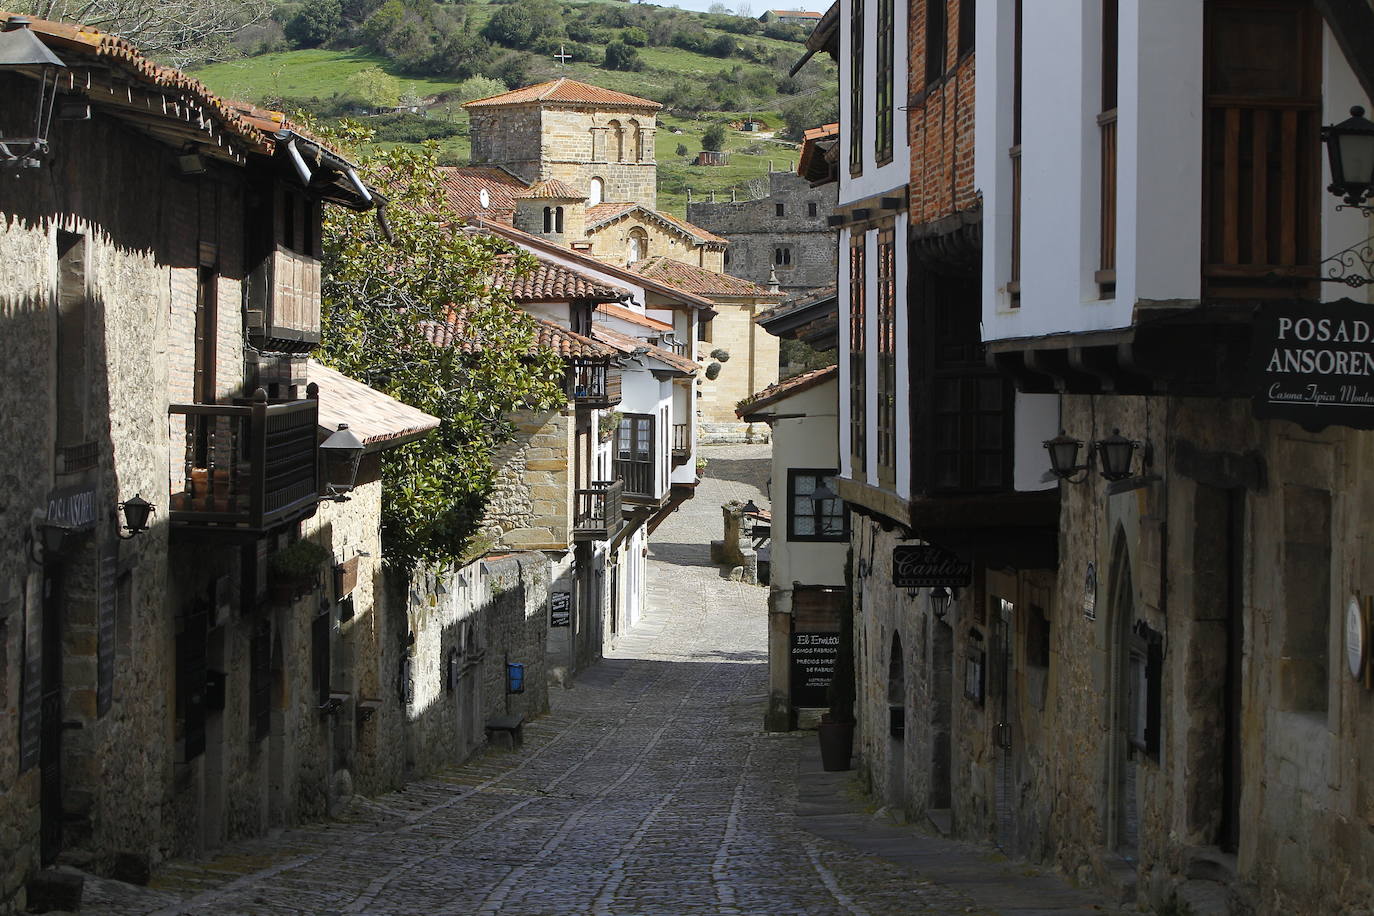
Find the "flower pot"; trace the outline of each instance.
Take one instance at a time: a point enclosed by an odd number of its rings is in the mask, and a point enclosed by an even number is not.
[[[821,721],[817,726],[822,759],[823,771],[846,771],[850,769],[855,724],[851,722],[831,722]]]

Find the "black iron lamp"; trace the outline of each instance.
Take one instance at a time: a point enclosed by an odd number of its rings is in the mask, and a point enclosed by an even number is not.
[[[50,50],[30,28],[30,20],[23,16],[13,15],[0,28],[0,72],[12,72],[37,78],[37,89],[25,98],[11,99],[19,113],[14,122],[31,124],[29,135],[8,136],[0,135],[0,167],[13,168],[39,167],[40,157],[48,151],[48,136],[57,90],[59,71],[67,69],[65,63]]]
[[[758,520],[758,514],[762,511],[750,498],[741,508],[741,526],[743,533],[747,536],[752,537],[755,528]]]
[[[828,487],[825,479],[820,479],[810,496],[812,502],[817,534],[832,534],[836,533],[826,522],[826,505],[829,501],[839,499],[838,494]]]
[[[364,450],[364,444],[349,429],[348,424],[340,423],[336,431],[319,446],[323,461],[327,494],[326,498],[340,503],[349,500],[347,494],[354,488],[360,460]]]
[[[1324,127],[1321,132],[1323,142],[1327,145],[1332,181],[1328,188],[1331,193],[1344,198],[1346,205],[1369,211],[1363,202],[1369,195],[1374,184],[1374,122],[1364,117],[1365,111],[1360,105],[1350,108],[1351,117],[1341,123]]]
[[[1074,479],[1074,475],[1088,470],[1088,464],[1078,464],[1078,454],[1083,445],[1082,440],[1068,436],[1062,428],[1059,435],[1042,443],[1049,455],[1051,466],[1050,472],[1055,478],[1072,482],[1079,482],[1087,476]]]
[[[936,586],[930,590],[929,595],[930,608],[935,618],[940,621],[945,620],[954,597],[953,592],[946,586]]]
[[[1141,447],[1141,443],[1128,439],[1121,435],[1119,429],[1113,429],[1112,435],[1093,444],[1100,459],[1101,466],[1100,471],[1102,477],[1109,481],[1120,481],[1131,477],[1131,466],[1134,452]]]
[[[136,493],[134,497],[118,504],[118,508],[124,519],[124,523],[118,535],[121,539],[131,539],[140,533],[149,529],[149,517],[155,513],[155,507]]]

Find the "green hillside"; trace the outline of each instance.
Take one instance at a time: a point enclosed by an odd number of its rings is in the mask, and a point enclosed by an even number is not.
[[[684,216],[688,188],[698,197],[714,191],[728,196],[732,187],[746,197],[745,184],[766,177],[770,161],[779,170],[796,165],[796,144],[768,136],[784,127],[783,109],[791,105],[793,120],[814,108],[818,124],[834,94],[834,66],[827,61],[811,63],[798,81],[785,79],[787,69],[806,52],[801,43],[758,35],[736,35],[711,25],[722,17],[627,5],[615,0],[585,0],[556,7],[566,30],[539,38],[539,50],[507,48],[479,38],[471,60],[463,56],[443,74],[441,66],[416,66],[416,50],[392,54],[362,45],[338,46],[376,32],[366,23],[350,30],[345,27],[323,46],[259,53],[197,69],[194,75],[223,96],[308,113],[318,117],[353,116],[375,128],[379,145],[437,140],[444,162],[464,165],[470,156],[463,84],[475,61],[501,73],[513,72],[522,85],[562,76],[664,102],[657,139],[661,208]],[[355,96],[349,79],[374,67],[395,78],[398,95],[420,106],[421,114],[358,116],[367,109]],[[750,116],[765,122],[764,135],[727,129],[725,147],[729,155],[726,167],[707,167],[690,164],[702,147],[702,135],[711,124],[739,122]],[[602,66],[606,46],[563,36],[633,38],[636,32],[648,40],[635,49],[641,70],[613,71]],[[503,4],[470,3],[462,6],[465,36],[478,36]],[[665,44],[653,45],[654,35],[681,43],[706,44],[728,35],[742,50],[725,58]],[[648,29],[620,29],[601,25],[606,15],[637,17]],[[550,56],[564,45],[574,58],[564,63]],[[277,15],[290,17],[290,3]],[[547,0],[516,0],[527,5]]]

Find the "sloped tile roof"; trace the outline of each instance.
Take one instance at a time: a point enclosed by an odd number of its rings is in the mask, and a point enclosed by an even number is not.
[[[501,168],[478,166],[460,167],[439,167],[442,188],[451,207],[461,216],[476,215],[508,223],[513,220],[516,196],[527,188],[525,182]],[[482,190],[487,191],[487,206],[483,207],[481,197]]]
[[[402,444],[423,435],[441,425],[439,419],[391,397],[314,360],[308,360],[307,377],[319,389],[319,427],[334,432],[340,423],[347,423],[350,429],[364,444],[369,452]]]
[[[620,203],[603,203],[586,209],[586,229],[589,235],[618,218],[637,211],[651,221],[656,221],[668,228],[689,236],[701,243],[713,246],[722,246],[730,244],[728,240],[700,227],[662,211],[652,209],[637,203],[618,202]]]
[[[741,418],[756,413],[760,408],[772,405],[784,399],[834,379],[838,378],[838,365],[832,365],[804,373],[775,383],[752,395],[738,406],[735,414]]]
[[[577,300],[612,302],[620,300],[628,291],[595,280],[572,269],[536,256],[537,264],[533,270],[521,276],[513,275],[513,258],[502,258],[498,263],[499,273],[496,280],[502,287],[508,289],[515,302],[559,302]]]
[[[617,356],[619,352],[615,348],[564,328],[549,320],[531,316],[535,324],[535,337],[527,352],[534,353],[550,350],[564,358],[609,359]],[[424,329],[427,338],[433,345],[451,347],[465,353],[477,352],[479,343],[468,335],[463,316],[460,311],[453,311],[445,322],[428,324]]]
[[[695,374],[699,367],[692,359],[677,354],[668,349],[649,344],[645,340],[616,332],[602,325],[593,325],[593,337],[597,340],[613,347],[623,355],[628,355],[639,349],[647,350],[646,355],[672,368],[689,375]]]
[[[775,10],[767,10],[778,17],[802,18],[818,20],[822,18],[822,13],[813,11],[797,10]]]
[[[662,256],[657,256],[631,264],[631,269],[674,287],[706,297],[719,296],[780,299],[785,294],[772,291],[748,280],[731,276]]]
[[[564,199],[579,200],[586,199],[587,195],[568,184],[557,179],[544,179],[517,193],[515,197],[535,199]]]
[[[661,332],[674,330],[672,325],[622,306],[613,304],[603,304],[596,307],[597,313],[643,326],[649,329]]]
[[[642,109],[657,111],[663,107],[660,103],[581,82],[564,77],[506,92],[493,96],[464,103],[463,108],[507,106],[541,102],[556,102],[624,109]]]

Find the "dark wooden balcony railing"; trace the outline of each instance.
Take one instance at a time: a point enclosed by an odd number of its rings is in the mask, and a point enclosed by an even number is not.
[[[1203,271],[1205,295],[1216,297],[1286,297],[1313,286],[1318,271],[1320,236],[1319,211],[1320,139],[1319,108],[1289,101],[1271,103],[1253,99],[1229,99],[1212,96],[1207,100]]]
[[[170,520],[173,525],[240,532],[261,532],[310,515],[319,499],[318,450],[318,401],[313,399],[269,404],[265,399],[242,405],[176,404],[169,406],[174,436],[181,434],[185,443],[184,461],[174,468],[170,488]]]
[[[1116,275],[1117,222],[1117,185],[1118,137],[1116,108],[1099,115],[1101,149],[1100,188],[1101,197],[1100,218],[1100,246],[1099,263],[1095,278],[1102,298],[1110,298],[1115,295]]]
[[[593,481],[589,489],[575,489],[575,507],[574,536],[576,540],[608,540],[618,532],[623,522],[622,511],[623,482],[617,481]]]
[[[573,400],[576,406],[591,408],[609,408],[618,405],[621,400],[622,379],[620,370],[602,362],[575,362],[567,369],[566,382],[568,396]]]
[[[624,493],[629,496],[652,499],[657,496],[654,490],[654,466],[652,462],[633,461],[617,459],[613,464],[618,478],[624,482]]]
[[[274,349],[304,351],[312,348],[320,342],[320,262],[314,258],[278,245],[273,254],[266,258],[250,273],[247,284],[247,323],[251,336],[258,341],[271,341]]]

